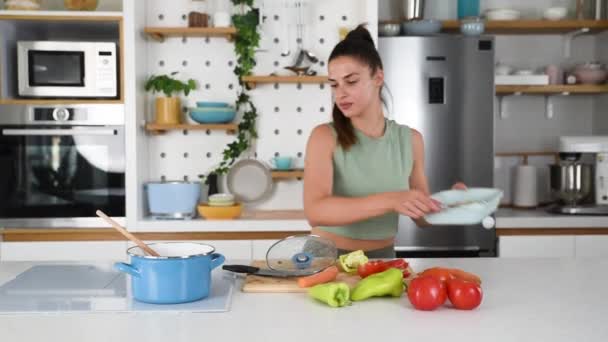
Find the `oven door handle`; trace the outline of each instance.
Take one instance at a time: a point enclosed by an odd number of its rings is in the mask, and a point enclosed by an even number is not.
[[[108,136],[117,135],[118,133],[116,129],[101,128],[97,128],[93,129],[88,128],[86,129],[2,129],[2,135],[7,136],[74,136],[78,135],[93,136]]]

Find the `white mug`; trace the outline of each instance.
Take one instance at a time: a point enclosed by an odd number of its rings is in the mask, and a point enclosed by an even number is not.
[[[537,170],[535,166],[529,165],[521,165],[516,167],[515,172],[515,177],[513,193],[513,204],[515,207],[530,208],[538,206],[538,199]]]

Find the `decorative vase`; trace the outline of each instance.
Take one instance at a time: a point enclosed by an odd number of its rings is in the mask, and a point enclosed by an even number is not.
[[[158,124],[180,124],[181,105],[179,97],[156,97],[156,111],[155,122]]]

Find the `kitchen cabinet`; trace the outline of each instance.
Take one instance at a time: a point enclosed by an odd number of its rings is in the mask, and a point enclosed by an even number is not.
[[[559,236],[501,236],[499,239],[499,257],[574,257],[578,258],[601,257],[608,257],[608,235],[561,235]]]
[[[583,235],[579,236],[576,236],[576,257],[583,257],[581,258],[590,257],[608,257],[608,235]]]
[[[125,250],[128,244],[123,241],[79,241],[75,242],[2,242],[0,245],[0,261],[90,261],[113,260],[126,260]]]
[[[572,258],[576,256],[576,236],[567,235],[565,236],[502,236],[499,238],[498,257],[514,257],[518,258],[529,257],[559,257]]]

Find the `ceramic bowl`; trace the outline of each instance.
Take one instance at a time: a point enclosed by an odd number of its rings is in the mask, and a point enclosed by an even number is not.
[[[217,193],[219,194],[215,194],[208,197],[208,205],[211,206],[233,206],[235,202],[235,200],[234,195],[225,193]]]
[[[439,212],[431,214],[425,216],[425,220],[433,225],[474,225],[482,223],[484,219],[492,214],[497,209],[503,194],[502,190],[490,188],[470,188],[466,190],[452,190],[444,191],[431,195],[432,198],[442,203],[446,208]],[[460,205],[457,204],[464,203]]]
[[[562,20],[566,18],[568,13],[568,9],[564,7],[552,7],[546,9],[543,14],[543,18],[547,19],[548,20]]]
[[[596,69],[580,68],[576,68],[573,73],[576,77],[579,82],[583,84],[600,84],[605,82],[607,78],[608,72],[604,69]]]
[[[485,28],[485,24],[483,20],[479,18],[471,18],[469,19],[465,19],[461,22],[460,26],[460,30],[463,35],[470,36],[479,36],[484,32]]]
[[[516,10],[510,9],[490,9],[485,12],[485,15],[488,20],[516,20],[520,18],[521,16],[521,12]]]
[[[380,36],[398,36],[400,33],[401,29],[401,25],[397,23],[380,23],[378,27],[378,32]]]
[[[198,204],[197,208],[199,215],[204,218],[210,220],[225,220],[236,219],[241,215],[242,211],[242,207],[239,203],[231,206],[212,206],[205,204]]]
[[[197,107],[202,108],[218,108],[218,107],[222,108],[229,107],[229,104],[225,102],[221,102],[201,101],[197,101],[196,104]]]
[[[403,30],[406,35],[417,36],[435,35],[441,31],[442,25],[441,21],[433,19],[424,19],[420,20],[415,20],[406,21],[402,24]]]
[[[190,109],[190,115],[191,119],[198,123],[205,124],[224,123],[228,123],[233,121],[236,115],[236,111],[231,107],[226,107],[222,108],[218,107],[206,108],[201,108],[198,107]]]

